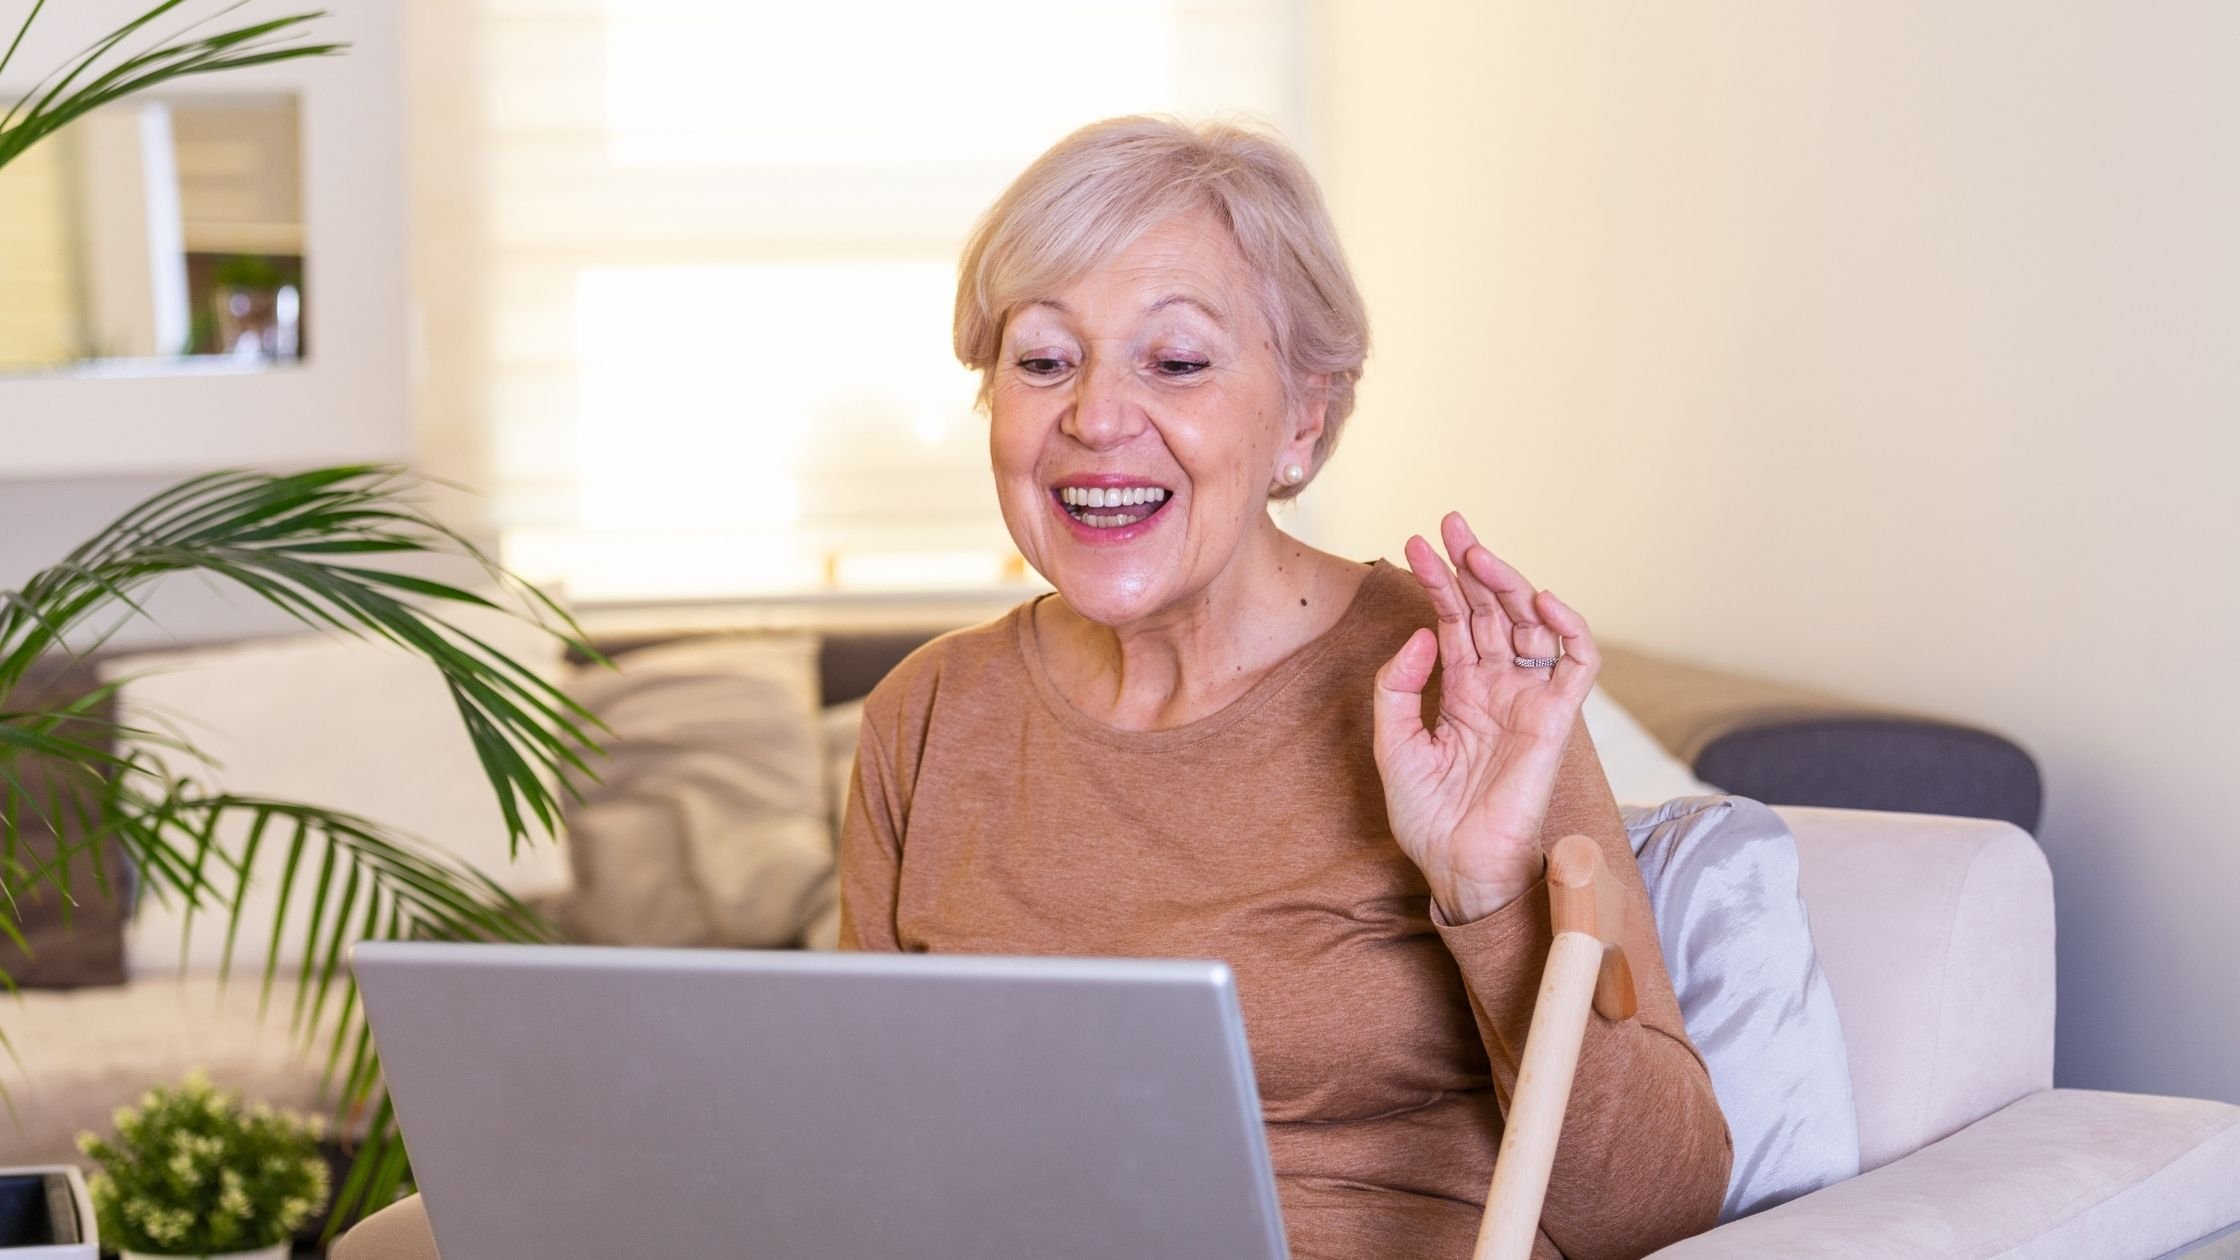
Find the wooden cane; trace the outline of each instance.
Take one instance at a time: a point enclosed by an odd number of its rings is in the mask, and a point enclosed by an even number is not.
[[[1546,859],[1553,937],[1536,1002],[1475,1249],[1474,1260],[1529,1260],[1591,1006],[1611,1020],[1629,1019],[1637,1009],[1637,993],[1622,944],[1625,916],[1624,896],[1594,839],[1576,833],[1557,842]]]

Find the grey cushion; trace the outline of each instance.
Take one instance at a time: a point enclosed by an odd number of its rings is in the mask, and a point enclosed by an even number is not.
[[[1708,742],[1692,763],[1697,774],[1732,791],[1780,804],[1992,818],[2034,831],[2042,812],[2042,789],[2036,763],[2013,742],[1977,728],[1920,718],[1863,715],[1792,719],[1733,729]]]
[[[1731,1220],[1853,1176],[1861,1169],[1857,1121],[1847,1050],[1832,991],[1820,969],[1799,886],[1796,843],[1784,821],[1764,804],[1732,796],[1699,796],[1624,811],[1628,830],[1657,921],[1659,938],[1690,1037],[1704,1057],[1734,1140],[1734,1160],[1721,1220]]]
[[[1812,689],[1674,661],[1655,654],[1607,645],[1600,684],[1701,779],[1734,793],[1776,805],[1807,805],[2000,819],[2034,831],[2042,809],[2042,783],[2035,763],[2022,748],[1994,732]]]

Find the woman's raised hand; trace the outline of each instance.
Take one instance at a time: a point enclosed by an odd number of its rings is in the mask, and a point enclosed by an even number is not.
[[[1469,922],[1502,907],[1540,880],[1544,865],[1541,830],[1568,739],[1600,665],[1599,655],[1584,619],[1549,592],[1537,590],[1518,572],[1479,543],[1459,512],[1447,515],[1441,530],[1451,569],[1422,537],[1411,537],[1404,554],[1439,618],[1436,629],[1418,629],[1376,676],[1373,750],[1385,790],[1390,825],[1400,846],[1422,871],[1448,922]],[[1438,716],[1429,728],[1422,719],[1422,695],[1436,662],[1441,668]],[[1522,667],[1516,658],[1558,658],[1554,667]]]

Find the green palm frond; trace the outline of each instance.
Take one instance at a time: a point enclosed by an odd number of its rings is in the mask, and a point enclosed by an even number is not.
[[[281,61],[329,55],[346,49],[346,44],[303,42],[306,24],[324,16],[323,12],[293,14],[211,34],[193,34],[209,17],[136,53],[119,53],[120,48],[160,19],[180,8],[187,0],[164,0],[110,33],[40,81],[0,115],[0,168],[57,130],[91,110],[170,81]],[[46,4],[36,0],[0,58],[2,74]],[[211,19],[242,6],[239,2],[222,6]]]
[[[294,980],[289,1026],[309,1051],[325,1041],[325,1077],[343,1126],[370,1113],[371,1125],[332,1218],[338,1225],[393,1198],[406,1167],[345,956],[350,943],[366,938],[541,942],[558,939],[553,927],[487,875],[371,820],[314,805],[232,793],[213,783],[215,768],[184,734],[105,712],[119,682],[45,707],[9,703],[36,665],[85,652],[142,610],[139,599],[157,579],[192,572],[235,583],[320,631],[378,641],[429,660],[442,678],[500,805],[511,848],[558,827],[562,800],[597,749],[598,720],[553,684],[446,617],[444,609],[496,609],[532,620],[579,654],[599,660],[567,613],[432,517],[418,502],[419,482],[399,467],[358,464],[286,475],[225,471],[191,479],[147,499],[16,591],[0,591],[0,935],[22,945],[15,896],[45,885],[71,907],[83,897],[120,895],[106,855],[118,850],[138,875],[140,895],[178,906],[185,930],[223,930],[221,978],[229,973],[240,941],[245,896],[259,869],[279,865],[273,928],[262,941],[260,1010],[283,974]],[[494,594],[388,567],[428,556],[478,565]],[[92,889],[72,876],[76,855],[91,855]],[[23,841],[33,832],[54,838],[43,855]]]
[[[500,606],[482,594],[381,566],[384,557],[467,556],[544,627],[596,661],[568,616],[421,510],[402,469],[354,465],[283,477],[233,471],[195,479],[151,498],[18,591],[0,591],[0,935],[28,954],[15,895],[38,886],[53,889],[68,916],[81,895],[121,896],[108,864],[112,845],[133,863],[144,895],[183,902],[185,931],[199,909],[225,913],[224,966],[234,958],[245,891],[263,851],[284,852],[274,933],[264,944],[262,1007],[280,967],[288,903],[308,903],[290,1025],[311,1045],[334,1010],[325,1073],[343,1122],[371,1112],[367,1135],[330,1215],[329,1233],[392,1199],[406,1174],[405,1156],[342,951],[360,937],[527,941],[553,939],[550,926],[481,872],[428,851],[372,821],[304,804],[226,794],[167,767],[162,751],[204,768],[208,760],[177,734],[103,718],[114,683],[53,708],[8,703],[40,661],[90,650],[142,608],[135,596],[158,577],[192,571],[232,581],[317,628],[385,641],[427,658],[440,670],[501,808],[513,853],[532,831],[557,827],[564,768],[584,773],[596,720],[548,683],[432,610],[449,605]],[[0,168],[85,113],[176,79],[343,52],[347,45],[307,39],[314,11],[197,34],[247,1],[237,0],[133,52],[125,47],[187,1],[161,0],[55,69],[0,114]],[[47,2],[35,0],[0,56],[3,76]],[[88,852],[93,888],[73,887],[74,856]],[[24,832],[51,837],[50,852],[35,857]],[[0,1052],[15,1053],[0,1029]]]
[[[589,772],[578,750],[593,746],[587,733],[597,720],[555,686],[429,608],[449,604],[505,611],[495,600],[457,586],[357,562],[359,557],[418,553],[466,556],[576,651],[594,656],[571,619],[542,593],[513,577],[417,505],[415,480],[400,468],[363,464],[282,476],[245,472],[215,473],[180,484],[140,505],[0,602],[0,698],[19,685],[34,663],[71,645],[71,635],[105,610],[140,609],[133,596],[159,577],[191,570],[230,580],[316,628],[381,639],[426,657],[440,670],[497,794],[514,849],[531,832],[530,817],[548,834],[557,826],[559,804],[549,783],[566,783],[563,771]],[[36,723],[0,720],[0,744],[59,738]]]

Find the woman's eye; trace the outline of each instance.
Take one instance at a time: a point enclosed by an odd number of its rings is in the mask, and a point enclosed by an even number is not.
[[[1064,371],[1066,366],[1063,360],[1054,358],[1029,356],[1019,360],[1018,365],[1021,370],[1032,376],[1054,376]]]
[[[1184,377],[1194,375],[1208,368],[1210,364],[1203,361],[1180,359],[1160,359],[1157,364],[1158,369],[1162,374],[1175,377]]]

